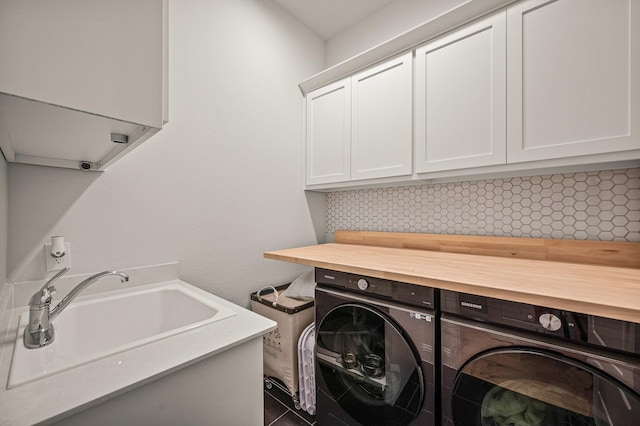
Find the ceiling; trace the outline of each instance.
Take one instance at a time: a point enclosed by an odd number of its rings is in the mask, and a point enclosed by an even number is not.
[[[275,0],[273,1],[289,12],[320,37],[326,41],[343,30],[349,27],[395,0]]]

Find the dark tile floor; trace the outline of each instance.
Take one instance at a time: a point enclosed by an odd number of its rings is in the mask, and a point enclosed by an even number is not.
[[[275,386],[270,389],[265,389],[264,398],[264,426],[307,426],[316,424],[315,417],[310,415],[305,410],[295,410],[291,396]]]

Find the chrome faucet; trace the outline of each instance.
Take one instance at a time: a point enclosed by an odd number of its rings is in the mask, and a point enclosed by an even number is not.
[[[91,284],[105,277],[114,275],[120,277],[122,282],[124,283],[129,281],[129,276],[123,272],[117,271],[105,271],[94,275],[81,282],[66,295],[59,304],[50,310],[52,296],[57,291],[53,285],[55,281],[67,272],[70,268],[64,268],[46,282],[42,288],[31,297],[29,304],[30,309],[29,314],[29,323],[24,331],[23,340],[26,347],[31,349],[45,346],[53,342],[55,338],[54,329],[52,322],[71,302],[82,290]]]

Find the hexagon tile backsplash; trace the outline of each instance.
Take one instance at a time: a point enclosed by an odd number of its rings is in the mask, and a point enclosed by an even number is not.
[[[375,189],[334,192],[326,194],[326,225],[328,234],[339,230],[352,230],[498,236],[640,242],[640,168],[627,169],[525,177]]]

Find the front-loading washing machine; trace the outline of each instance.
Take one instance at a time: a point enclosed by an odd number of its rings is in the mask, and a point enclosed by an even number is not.
[[[436,421],[437,394],[436,333],[437,327],[435,310],[436,292],[433,288],[316,268],[316,345],[315,358],[316,398],[316,418],[319,425],[434,425]]]
[[[441,340],[442,424],[460,426],[599,426],[603,425],[628,426],[640,424],[640,324],[633,323],[450,291],[441,291]]]

